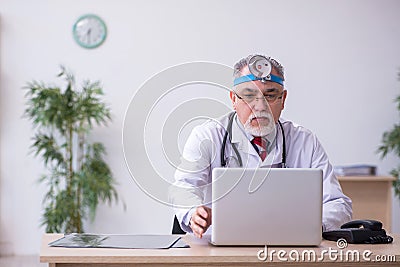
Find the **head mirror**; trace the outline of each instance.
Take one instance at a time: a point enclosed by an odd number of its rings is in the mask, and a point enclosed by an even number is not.
[[[262,56],[258,55],[251,57],[248,64],[248,66],[250,71],[255,77],[260,78],[268,78],[272,70],[272,65],[268,59]]]
[[[283,77],[271,74],[272,68],[273,70],[273,65],[269,59],[264,56],[260,55],[256,55],[251,57],[247,63],[249,70],[251,74],[246,75],[234,78],[234,87],[242,83],[252,81],[260,81],[264,83],[268,81],[274,82],[284,86],[284,81]]]

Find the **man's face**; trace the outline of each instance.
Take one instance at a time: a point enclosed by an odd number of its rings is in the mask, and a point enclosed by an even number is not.
[[[242,83],[236,86],[234,90],[237,93],[231,92],[230,95],[233,106],[237,113],[238,118],[245,127],[246,131],[255,136],[264,136],[271,132],[274,126],[277,122],[284,107],[287,91],[278,83],[268,81],[264,83],[260,81],[253,81]],[[241,76],[246,75],[250,73],[247,67],[242,70]],[[273,69],[271,74],[279,76],[275,69]],[[275,98],[275,102],[270,100]],[[253,97],[253,101],[249,102]]]

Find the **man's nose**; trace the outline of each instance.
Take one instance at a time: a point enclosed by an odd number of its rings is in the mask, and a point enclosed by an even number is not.
[[[258,111],[265,111],[269,110],[269,106],[268,103],[264,97],[260,97],[254,100],[254,109]]]

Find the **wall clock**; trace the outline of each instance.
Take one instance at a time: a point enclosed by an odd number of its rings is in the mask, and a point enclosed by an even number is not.
[[[74,38],[78,45],[82,47],[90,49],[95,48],[101,45],[105,41],[107,34],[107,30],[106,25],[103,20],[99,17],[93,14],[87,14],[78,18],[73,27],[73,34]]]

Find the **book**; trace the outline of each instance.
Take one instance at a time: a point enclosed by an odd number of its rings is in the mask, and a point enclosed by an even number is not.
[[[372,176],[376,175],[376,168],[378,168],[374,165],[362,164],[355,164],[353,165],[334,166],[334,173],[338,176],[364,176],[362,175],[368,176]]]

